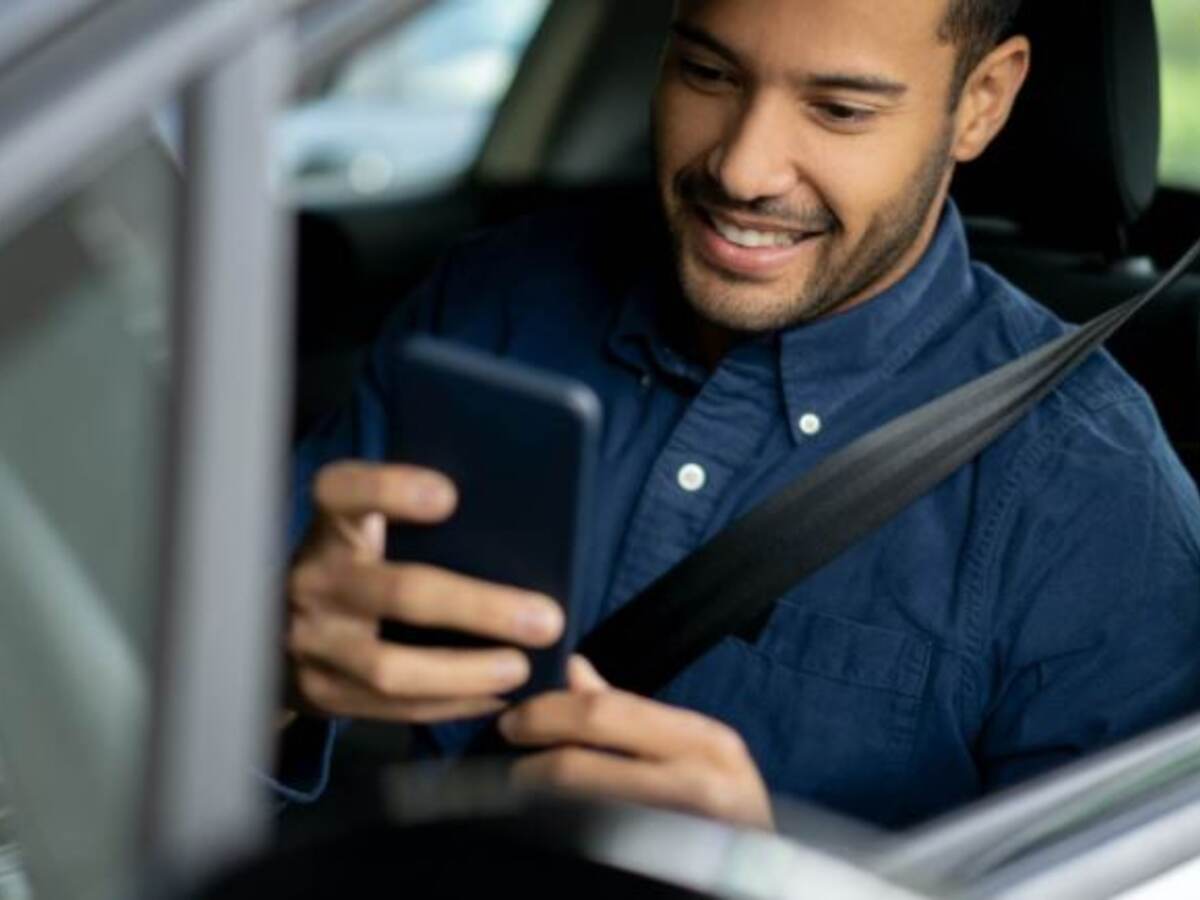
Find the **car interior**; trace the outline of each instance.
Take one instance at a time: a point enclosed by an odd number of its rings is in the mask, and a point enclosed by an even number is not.
[[[637,198],[650,188],[648,105],[669,4],[553,3],[525,56],[474,167],[463,180],[416,197],[300,209],[296,428],[302,432],[344,395],[359,355],[383,318],[457,237],[547,205],[576,203],[620,191]],[[1158,186],[1160,116],[1158,44],[1151,2],[1064,0],[1053,4],[1026,4],[1017,27],[1035,42],[1035,65],[1011,124],[982,160],[962,168],[952,193],[966,219],[974,254],[1068,320],[1081,322],[1152,286],[1156,276],[1200,234],[1200,196]],[[1176,449],[1195,478],[1200,476],[1200,275],[1193,275],[1152,304],[1114,338],[1109,349],[1150,393]]]
[[[443,782],[404,762],[407,735],[403,727],[350,722],[336,751],[330,790],[319,804],[281,804],[259,777],[270,753],[253,700],[274,711],[273,660],[256,659],[252,632],[275,639],[266,616],[239,608],[234,582],[194,580],[195,596],[167,583],[189,574],[178,500],[249,471],[236,512],[208,524],[261,555],[221,557],[255,597],[270,583],[260,559],[275,549],[250,511],[273,457],[255,436],[256,470],[232,453],[211,464],[186,446],[200,388],[180,389],[178,357],[227,366],[245,380],[261,356],[251,341],[238,345],[240,368],[203,341],[209,317],[172,294],[192,247],[166,222],[197,197],[186,153],[170,152],[140,124],[73,179],[33,222],[10,232],[0,187],[0,283],[14,287],[0,317],[0,509],[20,534],[0,551],[0,899],[93,896],[318,897],[400,888],[399,867],[420,896],[458,897],[499,887],[547,897],[583,891],[632,897],[917,896],[1111,896],[1200,857],[1200,718],[1195,716],[906,831],[890,834],[799,804],[778,806],[778,835],[652,809],[516,794],[489,769],[462,766],[458,780]],[[604,200],[643,208],[652,189],[648,108],[670,3],[550,0],[467,173],[411,190],[352,196],[296,193],[294,297],[292,364],[291,437],[302,435],[343,402],[375,333],[446,249],[465,235],[546,207]],[[1017,28],[1033,37],[1036,64],[1013,121],[984,159],[960,172],[952,193],[966,221],[974,255],[1070,321],[1082,322],[1147,289],[1200,235],[1200,191],[1159,183],[1160,55],[1153,0],[1026,2]],[[1148,391],[1187,470],[1200,482],[1200,265],[1128,322],[1108,346],[1116,358]],[[312,54],[328,61],[353,49],[350,37],[438,4],[338,0],[331,42]],[[81,23],[104,6],[164,24],[178,13],[155,0],[33,0],[33,13]],[[251,22],[246,8],[196,0],[194,24]],[[336,3],[263,0],[254,28],[303,7],[329,12]],[[319,97],[332,77],[325,63],[300,77],[301,90]],[[255,301],[234,297],[221,309],[228,330]],[[0,16],[0,102],[6,98],[9,48]],[[270,398],[255,395],[245,420],[265,421]],[[230,373],[207,387],[211,399],[237,381]],[[246,125],[257,111],[249,105],[224,123]],[[212,189],[222,174],[201,167]],[[71,415],[44,417],[48,405]]]
[[[295,431],[301,433],[345,396],[362,353],[381,322],[458,237],[544,207],[617,197],[637,205],[651,188],[648,107],[670,4],[597,3],[552,3],[526,52],[475,163],[466,176],[413,196],[300,205]],[[1082,322],[1148,289],[1200,233],[1200,194],[1159,185],[1160,87],[1159,46],[1151,0],[1064,0],[1055,4],[1026,3],[1016,27],[1034,41],[1035,64],[1011,124],[982,160],[960,169],[952,194],[966,221],[974,254],[1069,321]],[[1124,326],[1108,345],[1115,357],[1149,392],[1175,448],[1193,477],[1200,480],[1200,271],[1193,271]],[[348,730],[335,762],[333,794],[355,793],[372,782],[370,772],[403,752],[396,728],[355,723]]]

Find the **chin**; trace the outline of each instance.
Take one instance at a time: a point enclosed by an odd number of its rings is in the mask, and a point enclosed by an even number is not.
[[[754,334],[776,331],[806,320],[814,306],[805,296],[802,288],[791,288],[787,285],[761,284],[745,281],[727,280],[714,273],[700,273],[695,262],[683,265],[681,280],[684,295],[690,307],[701,317],[711,324],[730,331]]]

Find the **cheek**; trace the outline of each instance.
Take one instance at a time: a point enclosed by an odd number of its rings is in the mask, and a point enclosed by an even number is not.
[[[896,198],[915,188],[914,173],[918,170],[920,161],[912,150],[912,140],[898,135],[867,134],[856,136],[828,136],[824,140],[811,143],[812,155],[807,162],[809,179],[815,189],[841,221],[846,232],[851,235],[862,234],[879,214],[894,204]]]
[[[655,103],[655,136],[660,175],[669,177],[681,170],[702,164],[706,158],[721,142],[729,114],[728,103],[718,98],[706,97],[681,87],[668,85],[659,90]]]

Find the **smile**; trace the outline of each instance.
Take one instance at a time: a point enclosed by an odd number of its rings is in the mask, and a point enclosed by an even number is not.
[[[760,230],[740,227],[718,216],[709,214],[708,218],[713,227],[726,241],[745,248],[784,247],[794,246],[807,236],[805,232],[786,230]]]
[[[699,226],[699,253],[709,265],[730,274],[758,278],[769,278],[779,273],[824,236],[826,232],[803,231],[769,226],[765,224],[733,221],[727,216],[698,207],[693,207],[693,214]]]

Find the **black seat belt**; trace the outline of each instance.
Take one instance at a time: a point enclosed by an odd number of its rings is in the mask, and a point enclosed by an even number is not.
[[[615,687],[652,696],[728,634],[757,635],[781,595],[911,504],[981,452],[1043,399],[1134,314],[1178,281],[1200,257],[1200,241],[1150,290],[1104,313],[1082,327],[877,428],[831,456],[728,527],[632,599],[583,640],[579,649]]]

